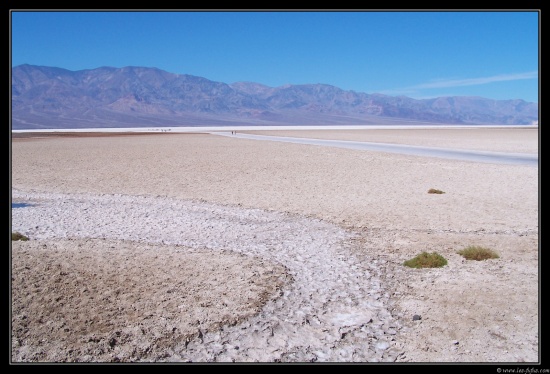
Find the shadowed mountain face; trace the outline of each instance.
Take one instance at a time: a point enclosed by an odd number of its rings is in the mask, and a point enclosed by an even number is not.
[[[324,84],[288,85],[275,88],[252,82],[222,83],[195,76],[173,74],[156,68],[134,67],[115,68],[105,67],[88,70],[74,71],[53,67],[22,65],[12,68],[12,129],[129,127],[255,125],[339,125],[391,124],[406,121],[435,123],[462,124],[528,125],[538,122],[538,104],[517,100],[493,100],[477,97],[444,97],[424,100],[348,91]]]

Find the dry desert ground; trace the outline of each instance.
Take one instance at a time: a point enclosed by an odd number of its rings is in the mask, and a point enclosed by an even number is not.
[[[245,139],[202,133],[122,134],[12,134],[11,148],[11,200],[32,205],[11,210],[11,229],[30,237],[28,241],[11,241],[11,362],[229,362],[492,363],[540,363],[539,167],[495,164]],[[256,134],[393,143],[519,153],[538,153],[538,128],[444,128],[440,129],[249,131]],[[402,264],[423,251],[439,253],[449,261],[445,267],[414,269]],[[499,258],[481,261],[466,260],[456,252],[470,245],[485,246],[499,253]],[[427,194],[430,188],[442,190],[444,194]]]

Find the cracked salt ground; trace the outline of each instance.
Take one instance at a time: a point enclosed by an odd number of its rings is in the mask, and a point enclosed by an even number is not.
[[[202,331],[191,341],[178,343],[160,360],[165,361],[307,362],[313,361],[338,362],[360,362],[395,361],[400,353],[390,332],[400,327],[386,308],[387,297],[382,290],[379,269],[368,261],[359,262],[351,251],[353,234],[325,222],[281,213],[158,197],[111,195],[24,193],[13,190],[13,197],[42,203],[31,207],[12,210],[13,231],[18,231],[37,239],[47,239],[71,237],[118,239],[180,245],[198,249],[229,250],[246,255],[256,256],[285,265],[294,281],[285,288],[281,296],[268,302],[258,314],[234,326],[224,326],[217,332]]]

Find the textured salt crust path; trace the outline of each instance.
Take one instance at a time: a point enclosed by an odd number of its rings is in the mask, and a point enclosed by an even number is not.
[[[336,226],[319,220],[275,212],[218,205],[196,201],[121,195],[26,193],[13,189],[13,199],[40,202],[34,206],[12,210],[13,230],[31,236],[33,240],[88,237],[178,245],[215,251],[228,249],[245,255],[256,256],[284,265],[295,280],[280,297],[267,303],[261,313],[234,326],[224,326],[220,331],[201,334],[191,342],[178,344],[168,354],[164,361],[239,361],[246,362],[299,361],[360,362],[395,361],[402,352],[396,348],[392,337],[399,327],[386,308],[387,295],[381,287],[380,269],[374,261],[359,261],[349,250],[354,235]]]

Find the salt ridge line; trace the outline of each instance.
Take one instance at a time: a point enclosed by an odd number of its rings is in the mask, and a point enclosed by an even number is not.
[[[181,245],[193,248],[208,248],[212,250],[229,250],[277,262],[287,267],[294,281],[279,298],[267,303],[261,313],[235,326],[228,326],[216,333],[207,333],[198,340],[177,346],[167,361],[200,361],[223,360],[268,362],[277,360],[300,361],[395,361],[399,352],[387,331],[399,327],[386,308],[387,295],[383,291],[379,269],[372,263],[358,261],[348,247],[353,234],[326,222],[287,214],[160,197],[118,195],[64,194],[33,193],[13,190],[13,199],[40,200],[40,204],[12,211],[13,230],[21,232],[34,239],[50,239],[72,237],[117,239]],[[239,346],[239,350],[219,348]]]
[[[272,126],[268,125],[252,126],[188,126],[166,127],[125,127],[121,128],[111,127],[100,128],[96,127],[90,128],[70,128],[48,129],[12,129],[12,133],[31,133],[74,132],[143,132],[147,133],[164,132],[184,133],[203,132],[247,131],[302,130],[366,130],[393,129],[397,130],[408,129],[472,129],[495,128],[538,128],[538,125],[525,125],[521,126],[499,125],[440,125],[436,124],[432,125],[428,124],[421,125],[415,124],[409,125],[308,125],[288,125]],[[421,123],[417,121],[407,121],[410,123]]]

